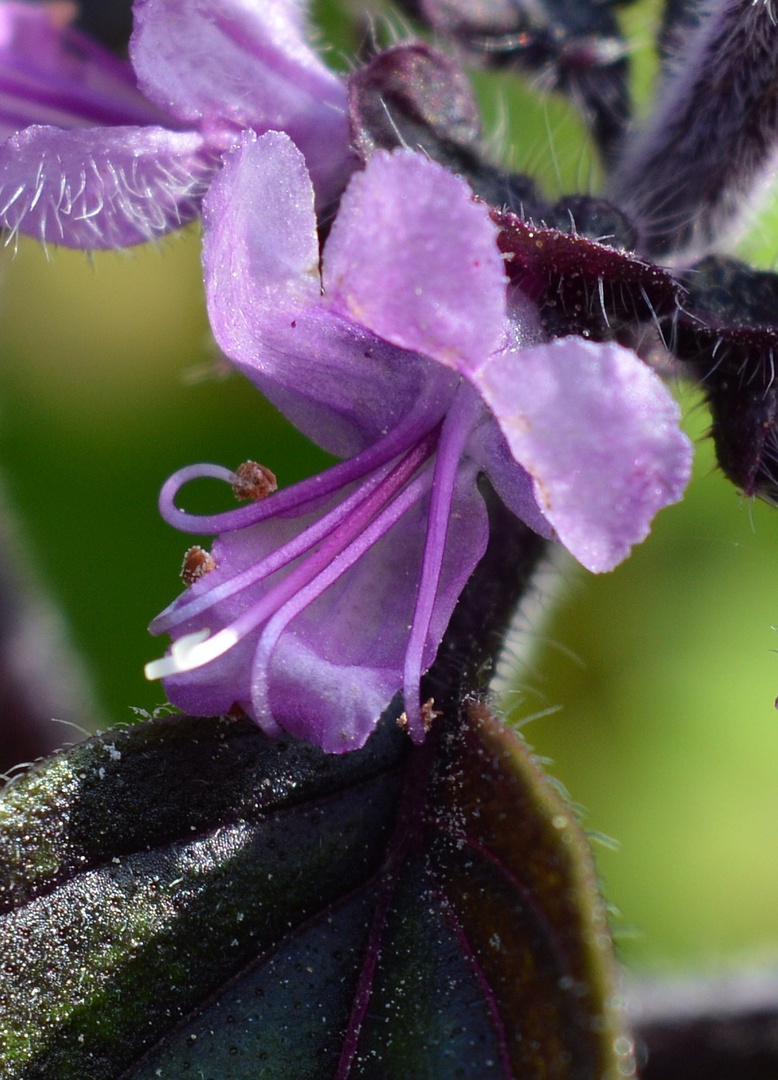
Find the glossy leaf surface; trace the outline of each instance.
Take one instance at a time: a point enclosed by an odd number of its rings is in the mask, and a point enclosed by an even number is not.
[[[630,1045],[614,1003],[610,943],[585,841],[573,817],[521,742],[496,723],[484,706],[470,705],[464,720],[441,718],[424,746],[412,749],[391,711],[365,750],[337,757],[289,740],[269,740],[248,720],[171,718],[100,737],[42,763],[7,788],[0,803],[2,998],[8,1005],[0,1024],[1,1058],[9,1078],[149,1079],[158,1077],[269,1078],[551,1078],[583,1080],[630,1075]]]

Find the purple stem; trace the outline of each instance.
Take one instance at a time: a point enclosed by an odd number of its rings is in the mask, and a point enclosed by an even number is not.
[[[770,164],[778,147],[778,28],[771,0],[720,0],[702,21],[645,130],[632,140],[610,184],[608,198],[628,214],[640,232],[639,253],[655,258],[689,258],[702,254],[739,213],[745,201]]]

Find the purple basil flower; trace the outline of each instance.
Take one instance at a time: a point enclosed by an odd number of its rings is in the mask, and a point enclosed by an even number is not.
[[[610,570],[646,535],[656,510],[680,497],[690,474],[691,447],[678,428],[679,409],[658,377],[627,348],[572,338],[546,341],[537,309],[522,295],[509,293],[487,205],[474,201],[468,185],[419,153],[378,151],[347,188],[320,262],[313,191],[302,156],[286,134],[245,135],[210,188],[204,207],[204,264],[213,333],[226,353],[309,437],[346,460],[324,473],[254,504],[213,517],[186,516],[173,502],[182,484],[197,475],[236,479],[227,469],[201,465],[179,471],[164,487],[160,505],[167,520],[187,532],[221,532],[212,552],[215,566],[153,622],[153,633],[168,631],[176,641],[169,656],[148,666],[149,677],[163,677],[170,700],[190,712],[221,713],[237,702],[270,733],[282,727],[335,753],[362,745],[397,689],[403,689],[410,735],[423,739],[425,712],[418,699],[421,674],[431,665],[459,594],[486,547],[488,521],[476,477],[484,471],[505,504],[541,534],[559,540],[591,571]]]
[[[194,218],[223,153],[235,144],[242,129],[288,131],[304,152],[323,204],[339,193],[351,167],[344,86],[306,44],[302,2],[291,0],[135,0],[130,66],[67,25],[67,5],[0,2],[0,135],[6,140],[0,147],[0,225],[49,242],[80,248],[111,248],[148,241]]]

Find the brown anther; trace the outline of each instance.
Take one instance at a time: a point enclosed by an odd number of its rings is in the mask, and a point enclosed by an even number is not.
[[[397,718],[396,723],[401,729],[406,730],[408,726],[408,718],[406,712],[402,712]],[[776,702],[776,706],[778,709],[778,699]]]
[[[422,722],[425,733],[429,732],[435,719],[442,715],[442,713],[434,709],[434,697],[423,703],[421,708]]]
[[[235,470],[235,479],[232,485],[236,499],[256,501],[263,499],[278,489],[277,481],[275,476],[268,468],[254,461],[246,461]]]
[[[181,571],[181,576],[185,585],[190,586],[205,575],[215,569],[217,564],[212,555],[200,546],[194,546],[189,548],[185,554]]]

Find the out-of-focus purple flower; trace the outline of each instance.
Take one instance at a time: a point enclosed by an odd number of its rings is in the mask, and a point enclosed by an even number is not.
[[[312,187],[302,156],[286,135],[274,133],[243,137],[204,201],[204,264],[210,316],[216,338],[229,357],[311,438],[346,460],[323,474],[244,508],[209,518],[186,515],[174,505],[179,487],[194,476],[236,477],[216,466],[194,466],[171,478],[160,497],[164,517],[187,532],[218,532],[213,567],[151,625],[175,638],[170,655],[148,666],[149,677],[163,677],[171,701],[191,712],[219,713],[237,702],[269,732],[284,728],[335,752],[361,746],[394,693],[402,688],[411,736],[423,739],[425,711],[418,692],[422,673],[431,665],[459,594],[486,547],[488,525],[476,478],[483,471],[505,503],[537,532],[560,541],[589,569],[600,572],[616,566],[647,533],[655,511],[680,497],[690,474],[691,447],[678,428],[678,408],[657,376],[626,348],[571,338],[545,341],[538,312],[524,296],[508,290],[487,205],[475,202],[468,185],[419,153],[378,151],[349,183],[320,262]]]
[[[189,221],[199,213],[201,199],[225,151],[232,147],[243,129],[288,131],[304,153],[323,205],[339,192],[351,168],[345,89],[340,79],[326,68],[306,42],[303,0],[136,0],[129,63],[114,56],[68,25],[71,4],[30,4],[0,1],[0,137],[0,225],[48,242],[81,248],[110,248],[145,242]]]

